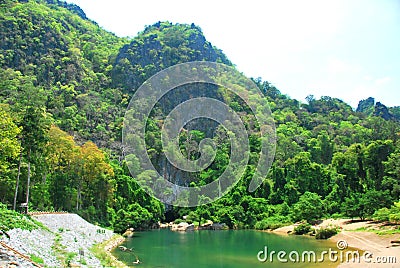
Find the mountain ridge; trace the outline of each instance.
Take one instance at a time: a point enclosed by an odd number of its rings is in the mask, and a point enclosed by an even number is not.
[[[271,228],[283,223],[304,220],[312,221],[325,216],[342,215],[349,217],[371,217],[382,208],[388,208],[400,198],[399,162],[400,157],[398,107],[388,108],[381,104],[369,102],[357,112],[340,99],[325,96],[317,99],[310,95],[304,103],[284,95],[270,83],[261,79],[253,79],[270,106],[276,127],[277,145],[275,160],[263,184],[253,194],[245,191],[257,165],[261,140],[256,131],[249,131],[250,157],[244,176],[227,195],[212,204],[195,208],[169,208],[165,214],[165,206],[145,193],[135,180],[148,178],[152,172],[137,169],[139,174],[134,177],[128,172],[127,161],[135,161],[134,156],[125,161],[126,149],[121,142],[125,110],[135,89],[144,81],[162,69],[175,64],[195,60],[208,60],[233,65],[223,53],[207,41],[199,27],[195,25],[159,22],[147,27],[133,39],[121,38],[102,29],[73,6],[64,6],[63,2],[36,0],[23,1],[3,0],[0,5],[0,124],[4,130],[0,136],[0,201],[9,205],[27,203],[36,210],[63,210],[78,213],[87,220],[109,226],[122,233],[126,228],[144,229],[164,219],[170,221],[187,216],[191,222],[200,222],[205,219],[226,223],[231,228]],[[248,127],[254,126],[254,116],[238,97],[205,85],[203,88],[183,89],[156,107],[146,123],[146,148],[150,158],[165,172],[165,177],[183,181],[184,186],[197,187],[215,180],[225,169],[229,162],[230,145],[223,129],[211,126],[210,122],[198,123],[205,128],[197,129],[186,126],[179,136],[180,151],[193,160],[197,158],[200,141],[206,137],[212,139],[218,145],[215,160],[206,170],[193,174],[191,183],[181,176],[172,165],[165,166],[161,141],[161,129],[166,110],[176,102],[193,97],[191,92],[225,100],[231,109],[239,114]]]

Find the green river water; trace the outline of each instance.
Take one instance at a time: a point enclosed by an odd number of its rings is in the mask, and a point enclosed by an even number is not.
[[[335,267],[339,264],[329,261],[329,257],[325,254],[325,262],[319,263],[301,262],[301,253],[304,251],[315,251],[318,260],[320,257],[320,252],[327,249],[337,250],[336,244],[329,241],[323,241],[308,237],[296,236],[282,236],[270,233],[251,230],[202,231],[186,232],[173,232],[166,229],[143,232],[136,232],[134,237],[126,240],[126,242],[121,245],[134,250],[131,252],[124,252],[117,248],[112,253],[120,260],[130,266],[145,267],[186,268],[212,268],[223,267],[236,268],[259,267]],[[288,254],[295,250],[300,252],[300,262],[294,263],[289,260],[286,264],[278,261],[275,254],[272,263],[269,258],[266,262],[260,262],[257,257],[258,252],[264,250],[266,245],[268,248],[268,255],[273,250],[277,252],[283,250]],[[132,264],[136,259],[136,255],[142,263],[138,265]]]

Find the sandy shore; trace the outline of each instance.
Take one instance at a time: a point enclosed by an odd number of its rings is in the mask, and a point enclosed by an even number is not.
[[[340,227],[343,229],[339,234],[330,239],[335,242],[342,241],[346,241],[349,247],[356,248],[366,252],[366,254],[370,253],[373,255],[367,255],[367,258],[362,257],[359,263],[344,263],[338,266],[341,268],[346,267],[386,267],[400,267],[400,246],[396,246],[392,241],[400,241],[400,234],[388,235],[379,235],[375,233],[366,231],[354,231],[360,228],[373,229],[378,229],[380,225],[371,221],[367,221],[351,223],[350,221],[342,220]],[[388,259],[392,257],[397,259],[389,261],[393,263],[377,263],[384,261],[389,262]]]
[[[367,255],[367,258],[361,257],[360,263],[355,263],[351,262],[347,263],[341,263],[338,267],[343,268],[356,267],[371,268],[373,267],[384,268],[388,267],[393,268],[400,268],[400,244],[396,247],[392,241],[400,241],[400,234],[388,235],[379,235],[373,232],[363,231],[355,231],[361,228],[368,229],[379,229],[381,224],[370,221],[363,221],[353,222],[348,219],[340,219],[336,220],[332,219],[328,219],[313,228],[318,228],[332,226],[338,226],[342,231],[337,235],[329,239],[334,242],[344,241],[347,243],[348,247],[358,249],[362,251],[360,255],[363,255],[363,252],[371,253],[373,255]],[[275,230],[272,232],[283,235],[286,235],[294,230],[295,225],[290,225]],[[384,261],[392,263],[377,263]],[[390,261],[389,258],[393,258]]]

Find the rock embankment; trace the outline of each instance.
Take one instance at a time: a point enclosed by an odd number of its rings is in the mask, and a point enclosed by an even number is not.
[[[19,266],[28,268],[33,267],[41,267],[41,265],[33,262],[27,257],[20,254],[19,252],[12,249],[2,242],[0,242],[0,267],[2,268]]]
[[[45,214],[32,216],[37,220],[43,223],[48,229],[37,229],[30,231],[18,229],[14,229],[7,232],[11,238],[3,238],[3,242],[14,249],[26,256],[44,260],[42,265],[53,267],[61,267],[67,264],[76,264],[82,267],[102,267],[101,263],[90,250],[94,245],[110,239],[115,234],[111,231],[92,224],[86,221],[76,214]],[[17,257],[15,253],[11,252],[3,247],[0,247],[1,260],[8,260],[8,263],[13,263],[18,267],[36,267],[32,264],[29,264]]]
[[[101,266],[99,261],[95,257],[90,250],[93,245],[109,239],[113,236],[113,231],[99,227],[88,222],[76,214],[62,214],[56,215],[47,214],[43,215],[39,215],[34,217],[46,226],[54,233],[59,234],[61,238],[60,243],[63,250],[69,253],[76,254],[77,256],[71,260],[75,263],[81,262],[81,257],[84,259],[88,266],[92,267],[95,266]]]
[[[40,229],[36,229],[31,231],[19,229],[13,229],[8,232],[10,239],[4,241],[7,245],[21,253],[26,256],[32,257],[33,256],[41,258],[46,266],[56,267],[60,267],[61,263],[57,259],[52,249],[54,243],[55,235],[50,232],[46,230]],[[15,256],[19,256],[15,254]]]

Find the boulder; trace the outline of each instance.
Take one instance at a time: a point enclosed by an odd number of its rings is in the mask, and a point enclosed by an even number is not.
[[[159,228],[161,229],[165,229],[170,227],[171,226],[167,223],[159,223]]]
[[[213,222],[211,220],[207,220],[207,222],[198,227],[198,230],[212,230],[212,228]]]
[[[189,224],[186,222],[182,222],[178,224],[174,224],[171,226],[171,230],[174,231],[193,231],[195,226],[193,224]]]
[[[227,225],[224,223],[213,223],[211,226],[211,230],[221,230],[228,229]]]
[[[123,236],[128,238],[132,238],[134,234],[134,229],[132,228],[127,229],[124,233]]]

